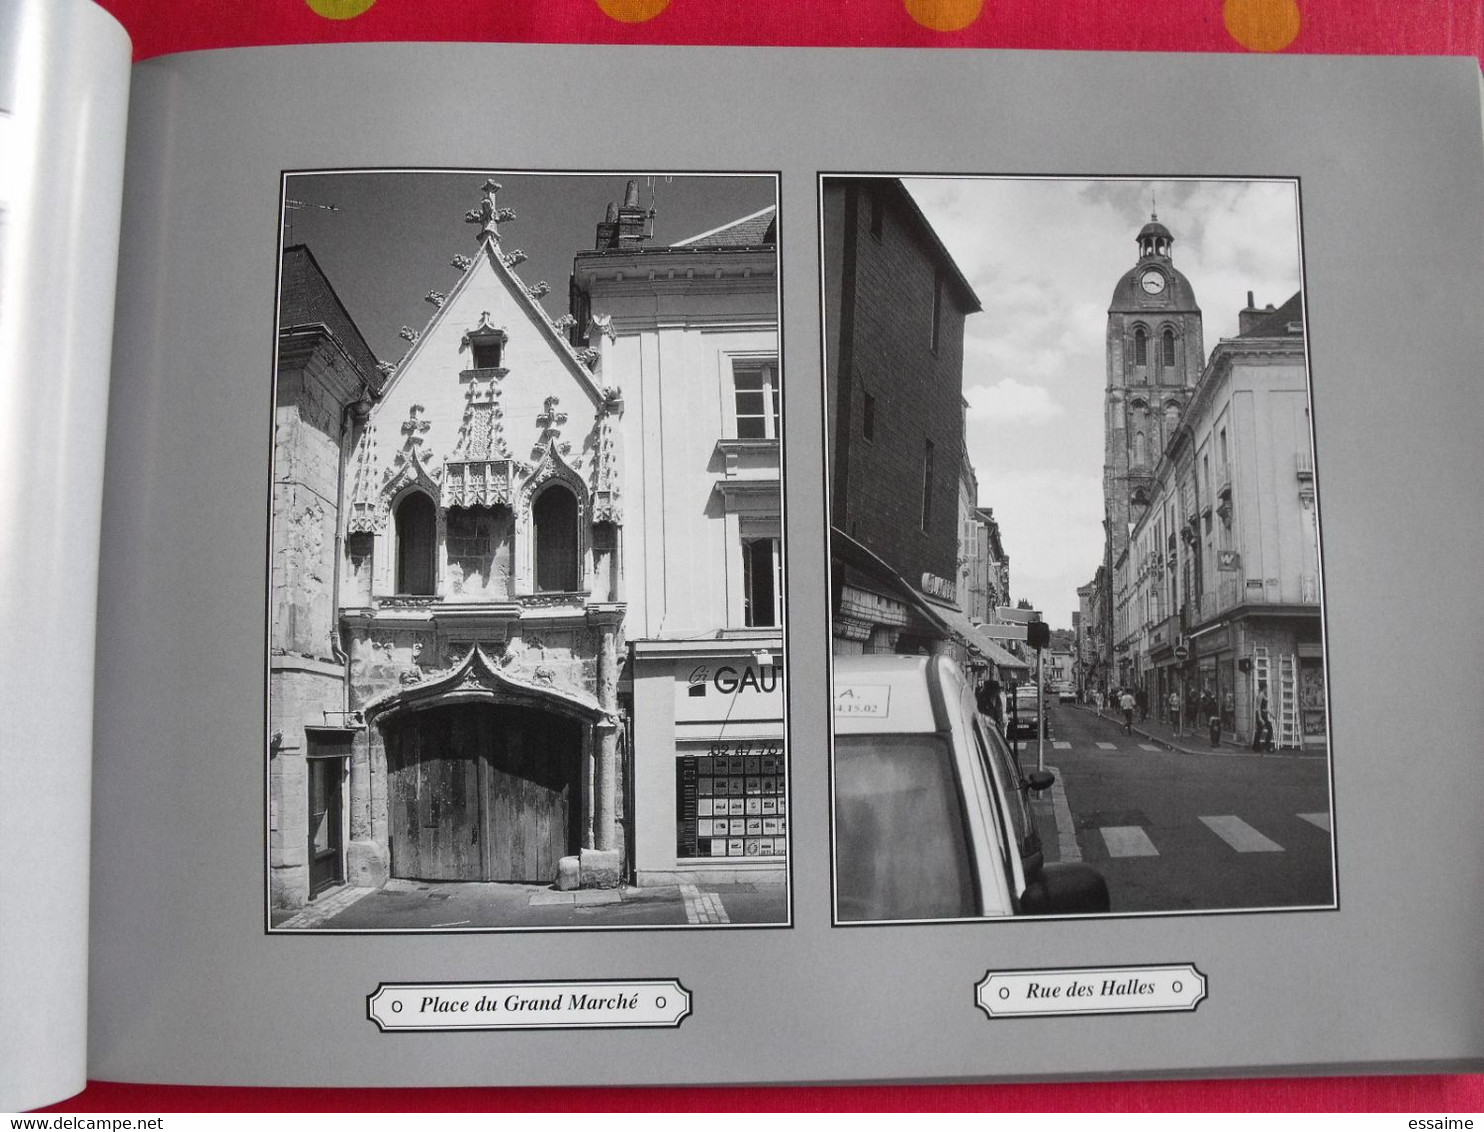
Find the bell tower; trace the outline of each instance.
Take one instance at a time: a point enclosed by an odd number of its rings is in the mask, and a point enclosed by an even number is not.
[[[1146,504],[1156,466],[1203,371],[1202,315],[1189,282],[1172,264],[1173,235],[1152,210],[1150,220],[1136,235],[1137,260],[1116,285],[1108,313],[1106,357],[1104,497],[1110,547],[1109,562],[1115,564],[1127,544],[1130,527],[1140,516]]]

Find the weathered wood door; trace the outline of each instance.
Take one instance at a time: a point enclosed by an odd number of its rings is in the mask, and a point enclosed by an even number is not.
[[[483,704],[466,704],[417,712],[387,730],[391,871],[396,877],[443,880],[484,880],[547,883],[555,879],[558,859],[577,850],[574,820],[581,731],[577,722],[531,709]]]

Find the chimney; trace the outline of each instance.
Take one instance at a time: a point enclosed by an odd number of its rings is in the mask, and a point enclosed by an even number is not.
[[[1239,335],[1246,335],[1250,333],[1264,313],[1256,309],[1253,291],[1248,291],[1247,296],[1247,306],[1239,312]]]
[[[643,209],[639,203],[639,188],[636,180],[629,180],[626,185],[622,208],[609,203],[604,221],[597,225],[595,250],[613,250],[623,248],[635,248],[651,237],[646,228],[653,215],[652,211]]]
[[[617,246],[634,248],[649,238],[645,230],[649,215],[639,206],[639,192],[636,180],[628,180],[626,187],[623,206],[619,211],[617,222]]]
[[[595,250],[605,250],[616,246],[616,238],[618,214],[617,207],[613,202],[608,202],[605,217],[596,227]]]

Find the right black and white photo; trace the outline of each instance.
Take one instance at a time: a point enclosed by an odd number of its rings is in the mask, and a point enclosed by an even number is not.
[[[1337,907],[1319,515],[1298,180],[826,175],[819,179],[833,667],[832,841],[836,923],[1328,909]]]

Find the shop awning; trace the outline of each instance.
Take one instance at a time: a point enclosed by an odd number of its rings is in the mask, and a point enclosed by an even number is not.
[[[965,615],[959,611],[935,605],[934,610],[947,624],[953,637],[966,647],[970,652],[978,655],[998,669],[1024,671],[1029,670],[1030,665],[1016,657],[985,634]]]

